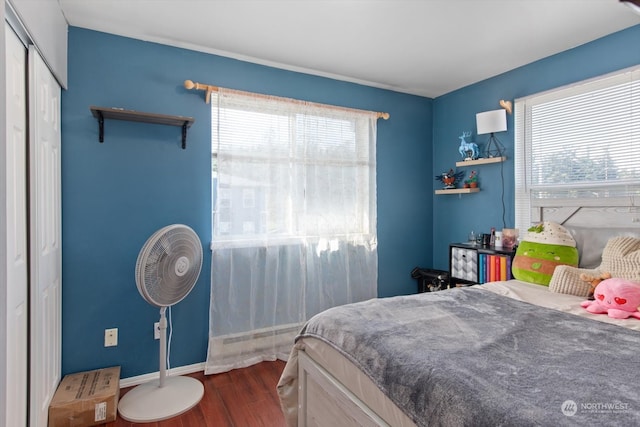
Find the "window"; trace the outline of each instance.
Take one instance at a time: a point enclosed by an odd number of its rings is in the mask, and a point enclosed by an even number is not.
[[[285,358],[302,324],[315,314],[332,307],[377,297],[376,176],[375,154],[377,113],[220,89],[212,98],[212,171],[214,198],[211,267],[211,301],[209,343],[206,370],[211,373],[278,357]]]
[[[254,208],[255,206],[255,190],[252,188],[245,188],[243,191],[243,208],[248,209]]]
[[[212,145],[214,190],[218,191],[218,206],[213,209],[213,225],[214,241],[252,244],[265,239],[279,238],[283,240],[328,238],[342,236],[361,236],[366,239],[375,233],[375,198],[375,113],[324,106],[296,101],[231,91],[212,93]]]
[[[640,66],[558,89],[516,100],[515,107],[515,154],[516,228],[526,229],[539,218],[538,209],[543,206],[581,206],[587,204],[598,206],[610,206],[618,204],[629,204],[629,198],[640,197]]]

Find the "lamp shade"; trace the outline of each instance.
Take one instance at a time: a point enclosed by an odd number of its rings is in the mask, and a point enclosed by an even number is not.
[[[506,110],[502,109],[476,113],[477,135],[499,132],[507,131]]]

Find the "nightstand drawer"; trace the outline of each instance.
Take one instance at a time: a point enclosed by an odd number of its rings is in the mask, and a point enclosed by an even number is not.
[[[478,275],[477,254],[477,250],[455,247],[451,247],[451,277],[453,277],[474,282],[477,281]]]

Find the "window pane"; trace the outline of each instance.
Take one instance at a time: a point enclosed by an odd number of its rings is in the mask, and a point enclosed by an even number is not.
[[[640,82],[626,82],[614,86],[531,106],[531,121],[532,185],[546,184],[581,183],[604,181],[637,180],[640,176],[640,142],[637,131],[640,118],[639,107]]]
[[[516,100],[515,117],[515,135],[516,227],[526,229],[530,224],[532,206],[544,205],[543,199],[559,199],[590,200],[605,206],[608,198],[624,198],[640,194],[640,68],[636,67],[577,84]]]
[[[322,111],[288,105],[275,105],[272,99],[263,103],[260,99],[233,99],[230,103],[222,102],[217,95],[213,98],[217,104],[212,109],[212,166],[214,187],[218,190],[218,208],[214,210],[214,238],[223,236],[225,240],[254,240],[268,237],[303,238],[333,235],[370,234],[375,223],[375,214],[371,213],[372,199],[375,195],[375,151],[371,146],[376,142],[372,128],[376,120],[369,115],[347,113],[340,111]]]

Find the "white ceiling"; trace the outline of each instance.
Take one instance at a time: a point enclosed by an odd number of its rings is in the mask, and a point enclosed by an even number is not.
[[[70,25],[239,59],[427,97],[435,97],[640,23],[640,16],[617,0],[174,0],[58,0]]]

